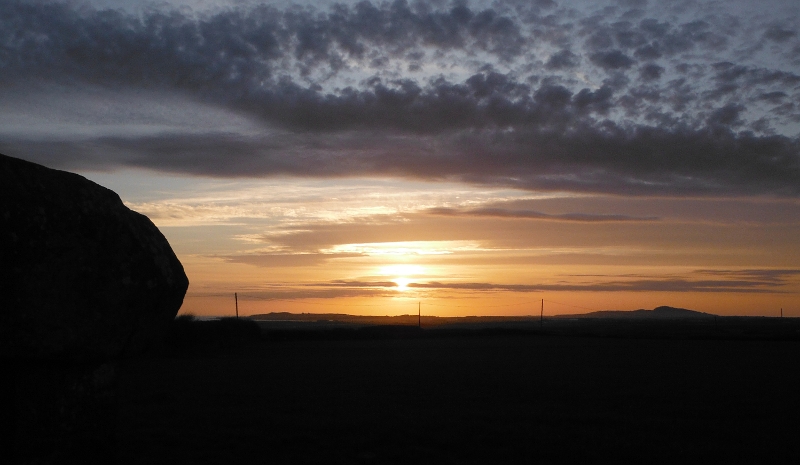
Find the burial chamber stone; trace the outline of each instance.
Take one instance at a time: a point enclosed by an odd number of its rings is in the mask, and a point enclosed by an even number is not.
[[[0,355],[3,359],[87,362],[101,362],[138,353],[161,338],[182,304],[189,283],[183,268],[166,239],[147,217],[127,208],[116,193],[76,174],[47,168],[36,164],[0,154],[0,275],[2,290],[0,309]]]
[[[162,339],[181,305],[189,283],[181,264],[164,237],[148,218],[125,207],[117,194],[76,174],[51,169],[0,154],[0,345],[0,416],[3,430],[13,432],[2,437],[12,441],[11,463],[115,463],[117,418],[116,359],[136,354]]]

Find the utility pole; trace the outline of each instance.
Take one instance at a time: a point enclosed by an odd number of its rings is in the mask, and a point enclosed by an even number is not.
[[[238,297],[237,293],[234,293],[235,299],[236,316],[237,320],[239,316],[238,313]]]
[[[418,302],[418,326],[421,330],[421,302]]]
[[[781,307],[780,314],[781,318],[783,318],[783,310]]]
[[[540,329],[544,328],[543,327],[543,305],[544,299],[542,299],[541,302],[540,323]]]

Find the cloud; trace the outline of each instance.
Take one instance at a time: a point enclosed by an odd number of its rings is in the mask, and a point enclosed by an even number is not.
[[[241,177],[285,175],[320,177],[345,176],[396,176],[420,179],[437,179],[509,186],[529,190],[596,192],[634,195],[659,194],[682,195],[735,195],[772,194],[794,196],[800,195],[800,141],[782,136],[759,136],[735,133],[726,127],[736,122],[737,107],[727,107],[708,118],[714,127],[694,129],[678,125],[674,128],[620,127],[608,123],[604,129],[583,125],[559,132],[559,115],[567,112],[572,102],[565,92],[543,96],[541,105],[549,107],[548,117],[554,127],[506,132],[487,129],[441,135],[365,134],[346,132],[337,134],[287,133],[264,136],[245,136],[233,134],[173,135],[133,138],[105,138],[79,143],[0,140],[0,151],[12,155],[21,150],[32,160],[53,166],[110,169],[119,165],[208,176]]]
[[[613,50],[611,51],[594,53],[590,56],[590,60],[598,66],[607,70],[625,69],[630,67],[636,62],[619,50]]]
[[[663,54],[660,45],[657,43],[650,43],[642,46],[636,49],[634,53],[635,57],[642,60],[653,60],[661,58]]]
[[[740,14],[734,9],[686,23],[648,3],[635,14],[608,8],[595,15],[582,5],[567,11],[546,2],[531,6],[500,2],[486,8],[466,3],[426,6],[401,2],[320,7],[244,5],[196,13],[153,6],[136,14],[56,3],[33,3],[3,0],[0,21],[0,100],[22,91],[59,111],[30,113],[25,105],[4,106],[1,122],[25,119],[25,123],[0,127],[0,152],[64,168],[110,170],[126,166],[180,173],[226,177],[292,176],[396,176],[419,179],[442,179],[526,189],[641,195],[729,196],[763,194],[794,196],[800,194],[800,151],[796,125],[800,118],[800,73],[784,60],[796,40],[790,23],[770,17],[751,26],[754,36],[767,38],[773,46],[741,52],[749,45],[724,18]],[[144,108],[160,94],[171,94],[176,102],[166,114],[232,116],[238,123],[200,132],[191,122],[137,123],[140,130],[120,130],[131,117],[123,102],[139,94]],[[69,114],[69,98],[52,101],[41,88],[68,87],[75,102],[88,95],[121,93],[126,99],[110,99],[68,137],[51,115]],[[115,128],[92,121],[119,120]],[[704,2],[688,7],[702,11]]]
[[[532,292],[555,291],[614,292],[689,292],[712,293],[740,293],[753,294],[786,292],[782,287],[800,275],[800,270],[697,270],[696,274],[713,276],[719,279],[694,279],[690,277],[646,277],[630,276],[623,280],[612,277],[596,276],[602,280],[591,282],[540,284],[507,284],[472,282],[454,282],[444,283],[435,281],[424,283],[409,283],[407,287],[418,289],[443,289],[482,292]]]
[[[684,292],[758,294],[783,293],[785,286],[800,276],[800,270],[790,269],[772,270],[697,270],[692,274],[710,277],[703,279],[690,276],[649,276],[635,275],[615,276],[593,275],[575,275],[570,278],[595,278],[595,281],[562,282],[542,284],[513,284],[482,282],[409,282],[406,287],[412,290],[423,291],[436,290],[475,293],[491,293],[506,292],[529,293],[565,291],[594,292]],[[334,280],[325,282],[315,282],[303,284],[276,284],[260,290],[251,290],[241,293],[239,297],[251,300],[327,299],[360,297],[395,296],[402,292],[396,282],[379,280]]]
[[[753,285],[778,286],[784,285],[794,278],[800,277],[800,269],[755,269],[733,270],[704,270],[696,270],[695,273],[705,275],[709,275],[725,277],[731,277],[753,283]]]
[[[362,1],[352,6],[335,5],[327,12],[296,6],[279,9],[266,5],[227,9],[212,13],[191,14],[176,10],[149,9],[140,16],[113,10],[74,8],[68,3],[29,3],[11,0],[3,2],[5,20],[0,23],[4,46],[3,63],[6,73],[33,76],[46,75],[54,70],[92,81],[109,79],[133,84],[164,85],[214,92],[212,85],[244,86],[257,84],[283,69],[282,59],[293,59],[300,74],[308,74],[317,65],[337,71],[349,60],[371,59],[375,50],[396,56],[424,47],[483,50],[504,59],[512,59],[524,44],[517,22],[491,9],[473,10],[461,4],[445,12],[415,8],[404,2],[378,5]]]
[[[370,288],[362,287],[323,287],[315,288],[286,286],[282,288],[267,290],[253,290],[241,293],[239,295],[241,299],[250,300],[262,300],[266,301],[285,300],[316,299],[355,298],[360,297],[389,297],[396,296],[398,291],[377,287]]]
[[[766,100],[774,104],[780,104],[787,96],[786,92],[777,91],[771,92],[761,94],[758,98],[762,100]]]
[[[546,64],[546,68],[559,70],[561,69],[577,67],[580,63],[580,58],[569,50],[562,50],[551,55]]]
[[[797,31],[789,28],[785,28],[779,25],[773,25],[767,29],[764,33],[764,37],[770,40],[777,42],[785,42],[797,36]]]
[[[407,287],[418,289],[442,289],[468,291],[499,292],[543,292],[547,291],[594,292],[671,292],[754,293],[771,293],[780,291],[760,288],[750,282],[708,281],[692,281],[681,279],[663,279],[661,280],[638,280],[583,284],[552,284],[530,285],[510,285],[486,283],[409,283]]]
[[[650,63],[645,65],[640,68],[640,78],[647,80],[655,80],[660,79],[666,69],[658,65]]]
[[[233,255],[215,256],[231,263],[240,263],[252,265],[260,267],[291,267],[314,266],[325,264],[329,261],[334,259],[360,257],[363,254],[341,253],[334,254],[330,253],[251,253],[247,254],[237,254]]]
[[[586,278],[600,278],[590,282],[535,284],[509,284],[485,282],[412,282],[407,284],[407,288],[419,291],[438,290],[475,293],[489,293],[506,292],[529,293],[564,291],[595,292],[683,292],[761,294],[786,292],[781,287],[800,274],[800,270],[751,270],[737,271],[715,270],[697,270],[698,274],[712,274],[720,279],[693,279],[689,277],[656,277],[634,276],[615,277],[607,276],[576,276]],[[262,290],[252,290],[240,293],[240,298],[256,300],[334,299],[339,298],[397,296],[401,291],[395,281],[349,280],[333,280],[335,281],[290,285],[274,285]]]
[[[380,288],[394,288],[399,287],[397,283],[393,281],[367,281],[345,280],[335,280],[324,285],[339,287],[367,288],[371,288],[375,287]]]
[[[636,217],[624,215],[602,214],[569,213],[563,214],[548,214],[536,211],[528,210],[514,210],[498,208],[457,209],[451,208],[439,207],[425,210],[427,214],[446,216],[483,217],[508,218],[511,219],[539,219],[565,221],[586,222],[610,222],[633,221],[657,221],[658,217]]]
[[[749,86],[753,86],[778,83],[787,86],[792,87],[800,84],[800,75],[795,73],[778,70],[743,65],[739,65],[729,62],[720,62],[712,64],[712,67],[715,72],[714,79],[721,83],[738,82]]]

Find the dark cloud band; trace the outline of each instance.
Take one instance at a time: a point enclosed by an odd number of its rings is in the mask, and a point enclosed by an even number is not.
[[[702,195],[800,194],[800,142],[793,128],[800,122],[800,74],[778,64],[800,46],[790,23],[769,21],[756,36],[771,48],[773,67],[718,59],[719,54],[735,58],[736,30],[717,18],[682,22],[620,12],[594,15],[560,9],[546,2],[524,8],[514,3],[481,9],[462,2],[439,8],[404,3],[337,5],[325,10],[302,7],[243,7],[199,15],[155,8],[138,15],[73,7],[67,3],[36,3],[4,0],[0,2],[0,80],[8,90],[35,80],[68,86],[171,91],[242,114],[263,124],[265,134],[226,133],[99,136],[88,139],[35,138],[5,133],[0,140],[0,151],[67,168],[108,169],[125,166],[216,176],[343,176],[384,175],[505,185],[524,189],[643,194]],[[420,73],[437,65],[441,71]]]

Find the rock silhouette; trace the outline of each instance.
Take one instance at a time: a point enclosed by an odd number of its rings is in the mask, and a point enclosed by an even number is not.
[[[148,218],[127,208],[114,192],[75,174],[51,169],[0,154],[0,221],[3,298],[4,304],[0,316],[0,352],[4,357],[84,361],[93,360],[102,361],[139,352],[161,337],[181,306],[188,284],[183,268],[164,237]]]
[[[0,154],[0,282],[3,288],[0,309],[0,358],[4,375],[1,383],[5,414],[2,421],[8,421],[14,442],[12,463],[114,463],[117,414],[115,360],[141,352],[162,339],[180,307],[189,283],[182,266],[165,238],[148,218],[125,207],[117,194],[76,174],[51,169]]]

